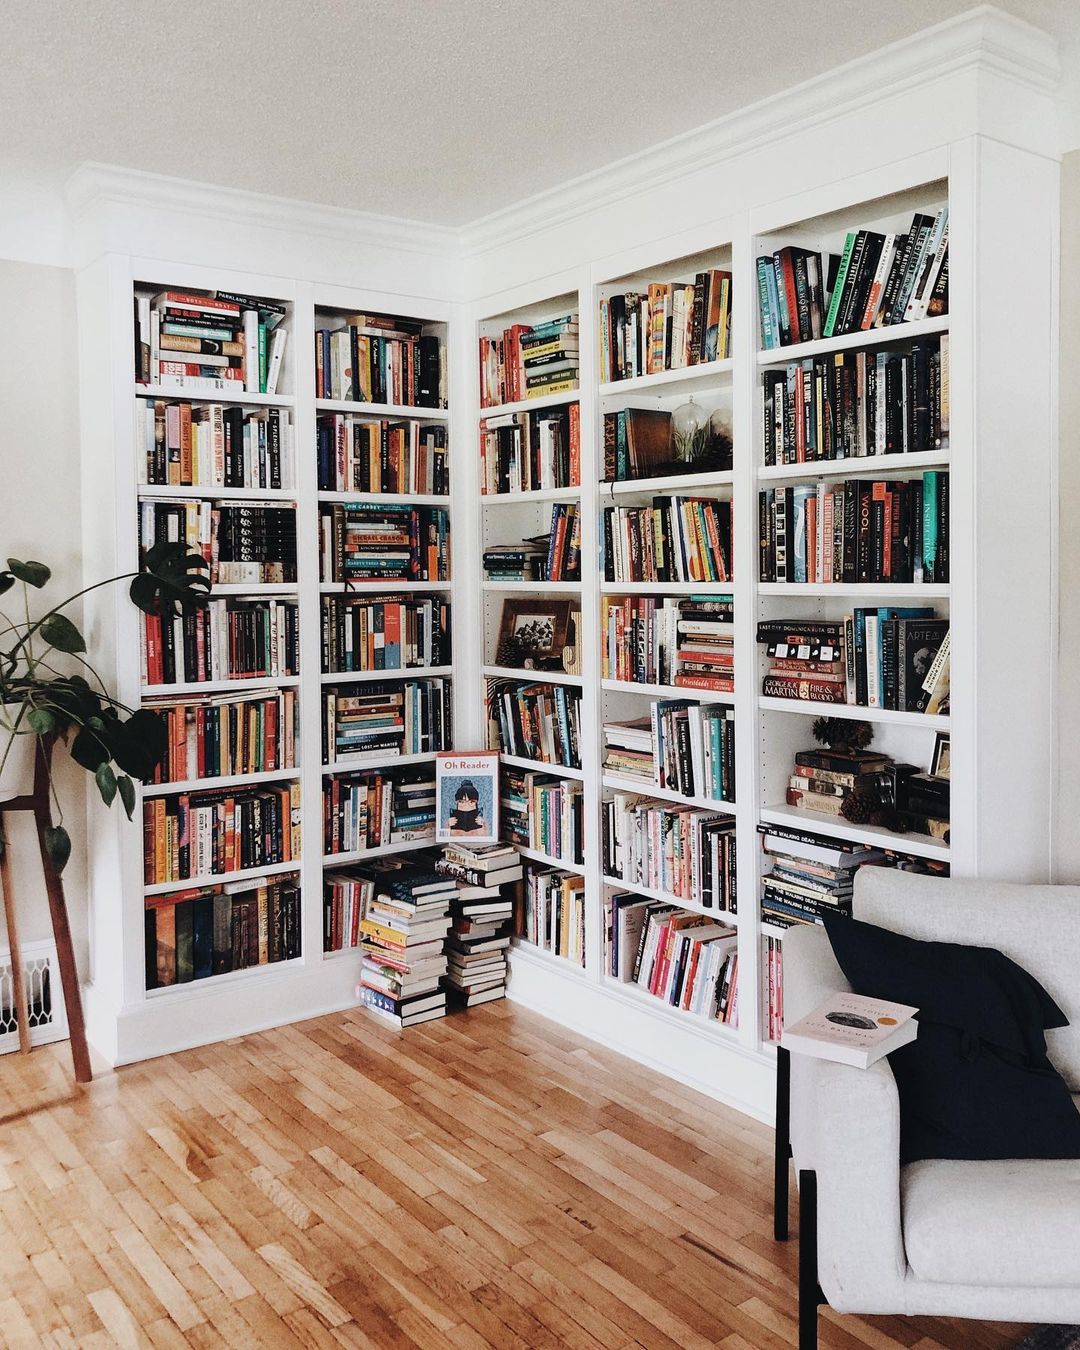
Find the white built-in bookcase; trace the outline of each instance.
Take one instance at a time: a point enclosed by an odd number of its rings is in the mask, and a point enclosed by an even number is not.
[[[515,588],[483,582],[482,548],[545,530],[553,500],[579,499],[582,511],[581,698],[588,932],[584,968],[518,943],[511,956],[510,996],[589,1036],[764,1117],[771,1111],[772,1057],[759,1007],[758,823],[785,819],[784,788],[795,750],[810,745],[813,711],[760,698],[762,659],[754,634],[759,617],[839,615],[882,594],[933,605],[952,625],[952,846],[911,834],[890,840],[899,850],[948,858],[953,873],[1039,880],[1048,877],[1054,728],[1058,168],[1052,130],[1057,57],[1048,38],[994,11],[980,10],[855,63],[776,100],[454,232],[372,221],[342,248],[340,214],[230,197],[223,233],[212,188],[180,196],[189,216],[154,207],[158,185],[102,187],[109,211],[81,243],[79,284],[87,577],[135,565],[130,296],[135,281],[239,291],[287,301],[292,332],[281,397],[292,402],[298,470],[304,823],[304,956],[295,964],[144,997],[140,831],[92,808],[90,1029],[93,1042],[115,1060],[131,1059],[351,1004],[356,958],[321,959],[321,912],[318,598],[312,345],[316,312],[371,309],[445,324],[450,354],[449,451],[452,481],[455,720],[459,748],[484,744],[483,674],[492,667],[502,601]],[[688,397],[729,412],[734,440],[733,471],[689,480],[686,490],[731,498],[735,584],[713,588],[734,598],[740,1028],[736,1031],[694,1020],[604,976],[599,825],[603,720],[644,714],[653,693],[602,684],[598,628],[602,581],[598,526],[611,486],[601,486],[603,413],[631,403],[674,408]],[[848,228],[899,226],[947,201],[950,209],[950,315],[916,330],[950,333],[950,445],[931,454],[823,465],[822,476],[914,476],[928,466],[950,470],[950,582],[942,587],[759,585],[757,490],[793,477],[818,478],[814,467],[763,468],[760,385],[765,367],[819,351],[903,341],[900,329],[760,353],[755,256],[798,241],[836,250]],[[581,487],[500,499],[479,494],[478,420],[500,410],[479,408],[477,341],[516,320],[536,322],[576,308],[580,316],[580,390],[581,465]],[[642,280],[684,279],[706,265],[733,273],[731,358],[709,366],[601,386],[597,374],[598,299]],[[138,698],[137,615],[109,593],[89,618],[95,648],[129,700]],[[875,724],[875,743],[897,757],[927,764],[942,719],[851,708]],[[875,831],[814,817],[814,830],[876,841]],[[615,486],[618,500],[647,500],[657,488],[642,482]],[[146,237],[161,238],[156,259],[131,257]]]

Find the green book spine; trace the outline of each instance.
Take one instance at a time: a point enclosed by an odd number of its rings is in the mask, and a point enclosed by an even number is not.
[[[938,520],[938,484],[939,472],[929,471],[923,474],[923,538],[922,542],[923,554],[923,577],[925,582],[932,582],[936,581],[935,566],[937,550]]]
[[[176,981],[180,983],[191,981],[194,977],[194,901],[183,901],[176,904],[175,909],[176,933]]]
[[[261,393],[267,393],[267,374],[268,370],[267,355],[267,325],[261,321],[258,325],[258,350],[259,372],[259,389]]]
[[[831,298],[827,318],[823,330],[823,336],[827,338],[833,336],[834,327],[839,314],[840,304],[855,241],[858,231],[852,231],[847,233],[841,260]]]

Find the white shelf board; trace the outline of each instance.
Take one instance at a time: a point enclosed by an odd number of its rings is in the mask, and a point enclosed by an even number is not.
[[[321,684],[349,684],[373,681],[403,681],[424,678],[451,677],[453,673],[453,666],[439,666],[437,667],[414,667],[344,672],[322,673],[319,678]]]
[[[554,857],[540,850],[518,844],[513,845],[521,857],[530,861],[556,868],[579,875],[584,875],[585,871],[584,864],[576,863]]]
[[[609,497],[613,498],[641,494],[680,492],[697,496],[710,489],[733,486],[734,471],[714,471],[716,472],[678,474],[629,480],[611,481],[599,480],[598,490],[602,503]]]
[[[937,450],[913,453],[880,455],[758,467],[757,475],[760,482],[800,480],[834,477],[856,478],[879,477],[884,474],[904,475],[934,468],[947,467],[950,461],[950,451],[947,446]]]
[[[729,379],[735,364],[731,358],[625,379],[603,382],[599,386],[599,397],[603,399],[632,394],[646,394],[654,391],[660,396],[679,393],[686,389],[696,389],[704,383],[711,381],[717,382]]]
[[[365,591],[369,591],[373,594],[394,594],[400,592],[435,592],[450,591],[453,587],[452,581],[431,582],[389,578],[373,578],[368,580],[355,579],[349,582],[321,582],[319,588],[320,594],[343,594],[363,597]]]
[[[802,714],[817,717],[821,716],[855,720],[862,720],[887,725],[897,725],[918,727],[933,731],[949,731],[950,719],[948,715],[928,715],[924,713],[893,710],[855,705],[787,699],[762,696],[757,699],[759,709],[764,711]]]
[[[568,405],[580,401],[580,388],[556,394],[544,395],[492,406],[481,407],[479,412],[480,420]]]
[[[559,955],[534,943],[527,938],[515,934],[508,950],[516,956],[557,969],[562,974],[585,982],[589,978],[585,970],[570,958]],[[512,966],[509,976],[512,980]]]
[[[322,856],[322,864],[324,868],[342,866],[365,861],[372,858],[402,853],[436,846],[435,833],[425,838],[373,846],[362,850],[356,850]]]
[[[262,783],[292,781],[301,777],[301,770],[295,767],[281,769],[187,780],[158,784],[142,784],[140,790],[144,799],[208,790],[213,790],[237,786],[247,787]]]
[[[296,401],[292,395],[274,394],[264,394],[253,392],[218,390],[210,392],[196,392],[183,389],[166,388],[158,385],[143,385],[135,384],[134,389],[135,397],[203,404],[221,404],[292,408]]]
[[[254,676],[243,678],[154,685],[143,684],[140,695],[144,698],[170,698],[179,701],[195,696],[220,692],[239,692],[292,687],[297,687],[300,682],[297,676]]]
[[[581,688],[583,681],[583,676],[544,671],[536,671],[490,665],[485,665],[480,669],[483,677],[510,679],[529,684],[543,683],[556,684],[564,684]]]
[[[684,699],[705,703],[712,703],[730,706],[735,706],[735,696],[733,692],[726,693],[712,690],[700,690],[687,687],[604,679],[601,682],[601,689],[607,692],[635,694],[657,699]]]
[[[445,409],[424,408],[413,406],[371,403],[348,400],[315,399],[316,412],[343,413],[352,413],[375,419],[407,419],[423,421],[446,421],[449,417],[449,411]]]
[[[508,766],[531,772],[545,773],[560,777],[582,781],[585,773],[581,769],[538,761],[527,758],[506,754],[500,751],[500,761]]]
[[[674,1007],[635,984],[618,980],[606,973],[603,978],[604,988],[614,997],[645,1008],[658,1016],[675,1020],[681,1025],[699,1032],[704,1036],[733,1044],[739,1041],[739,1028],[735,1027]]]
[[[140,483],[136,489],[139,499],[251,501],[285,502],[296,506],[298,492],[293,488],[227,487],[216,485],[187,486]]]
[[[602,581],[600,587],[601,594],[648,595],[707,595],[714,599],[716,592],[735,598],[735,583],[731,581],[724,582],[716,581],[665,582],[649,581]]]
[[[298,593],[298,585],[295,581],[288,583],[214,583],[209,598],[236,597],[267,597],[290,596],[295,597]]]
[[[692,797],[667,788],[631,778],[604,772],[602,776],[602,787],[614,791],[627,792],[681,805],[686,805],[734,817],[736,803],[715,800],[702,797]]]
[[[370,757],[365,756],[339,758],[329,764],[323,763],[322,768],[323,775],[342,774],[362,770],[377,770],[382,768],[417,765],[434,761],[436,751],[408,755],[387,751]]]
[[[950,591],[949,583],[890,583],[886,582],[822,583],[758,582],[757,588],[760,595],[796,597],[800,596],[819,597],[834,596],[838,597],[883,596],[927,599],[948,598]]]
[[[398,506],[440,506],[451,509],[451,497],[447,494],[408,494],[373,492],[363,492],[358,490],[342,491],[320,490],[317,494],[317,500],[321,503],[350,503],[355,502],[384,504],[389,507]]]
[[[286,960],[253,965],[239,970],[225,972],[200,979],[146,990],[145,995],[147,999],[165,998],[171,1001],[179,1001],[213,994],[225,985],[247,980],[272,978],[304,965],[302,956]]]
[[[631,891],[645,898],[672,905],[711,918],[734,929],[738,928],[738,916],[725,911],[704,905],[698,901],[678,896],[634,882],[631,882],[606,874],[601,877],[604,886],[625,891]]]
[[[785,928],[770,922],[764,919],[759,919],[759,931],[761,936],[783,939],[788,930]],[[795,926],[806,926],[797,923]]]
[[[550,581],[503,581],[484,581],[481,588],[486,592],[524,592],[555,595],[580,595],[582,590],[582,582]]]
[[[501,493],[481,493],[479,499],[481,505],[485,507],[561,501],[572,501],[578,499],[581,494],[580,484],[565,487],[532,489],[527,491],[516,491]]]
[[[757,361],[760,366],[785,365],[817,356],[846,351],[874,348],[947,332],[949,328],[949,315],[865,330],[837,337],[825,338],[757,352]]]
[[[183,879],[143,885],[143,892],[146,896],[165,894],[175,891],[182,891],[258,879],[265,876],[275,876],[301,870],[301,860],[294,859],[286,862],[276,863],[228,872],[211,874],[203,874]]]
[[[901,834],[878,827],[851,824],[842,818],[783,805],[777,805],[761,809],[760,816],[763,823],[780,825],[903,853],[944,861],[948,861],[950,854],[949,846],[926,836],[912,833]]]

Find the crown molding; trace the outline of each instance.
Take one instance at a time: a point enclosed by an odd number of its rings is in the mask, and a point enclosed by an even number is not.
[[[455,259],[460,253],[460,230],[451,227],[320,204],[125,168],[120,166],[92,162],[80,166],[66,182],[64,197],[69,221],[76,231],[101,208],[116,205],[197,216],[202,220],[247,229],[267,229],[309,238],[313,236],[349,248],[375,248],[423,254],[442,259]]]
[[[981,5],[958,16],[879,49],[723,117],[522,200],[464,226],[460,232],[463,257],[472,257],[617,201],[645,186],[650,188],[832,120],[943,77],[984,72],[1053,102],[1058,95],[1060,70],[1057,41],[1043,31],[991,5]],[[1059,154],[1057,117],[1045,152]]]

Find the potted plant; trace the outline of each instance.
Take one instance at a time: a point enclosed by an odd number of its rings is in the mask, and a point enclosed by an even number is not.
[[[84,635],[63,611],[86,593],[130,578],[129,593],[132,602],[145,613],[174,613],[187,606],[205,604],[210,590],[207,561],[181,543],[165,542],[155,545],[144,554],[142,572],[113,577],[88,586],[54,605],[38,618],[31,618],[30,590],[43,590],[52,575],[45,563],[9,558],[0,575],[0,596],[22,585],[22,616],[15,620],[0,610],[0,802],[32,793],[37,756],[49,774],[51,749],[56,739],[65,743],[73,760],[93,775],[99,795],[108,807],[118,795],[130,820],[136,803],[133,779],[150,780],[167,747],[164,719],[149,709],[131,709],[112,696],[86,657]],[[46,832],[46,846],[52,866],[61,873],[72,849],[60,805],[54,794],[60,821]]]

